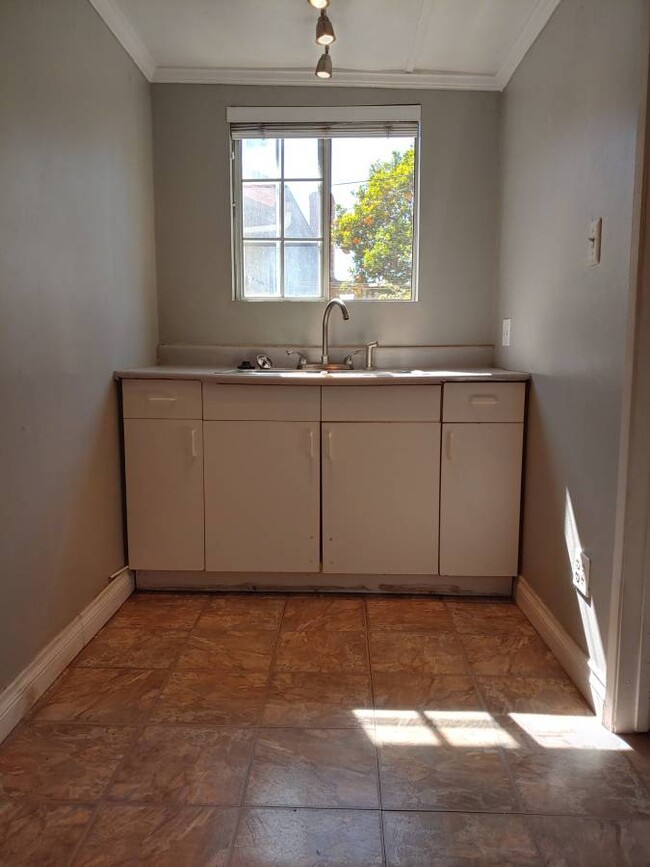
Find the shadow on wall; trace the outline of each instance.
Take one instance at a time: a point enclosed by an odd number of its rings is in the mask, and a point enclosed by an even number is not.
[[[562,464],[562,457],[567,451],[560,440],[557,424],[550,425],[549,418],[558,419],[558,406],[549,405],[546,393],[543,402],[538,398],[550,377],[535,375],[529,397],[522,555],[522,576],[549,608],[570,636],[587,655],[591,669],[604,683],[605,659],[603,636],[599,622],[607,624],[608,612],[599,611],[597,595],[583,596],[573,585],[573,564],[584,544],[584,534],[576,498],[570,484],[571,474]]]

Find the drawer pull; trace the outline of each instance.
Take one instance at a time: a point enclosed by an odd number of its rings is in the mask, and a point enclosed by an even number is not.
[[[494,395],[472,395],[469,400],[470,404],[475,405],[493,405],[498,403],[498,398]]]
[[[177,401],[177,396],[148,396],[148,402],[168,402],[172,403]]]

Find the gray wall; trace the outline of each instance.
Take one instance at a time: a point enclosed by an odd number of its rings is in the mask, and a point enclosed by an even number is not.
[[[643,94],[642,70],[646,39],[645,3],[641,0],[619,3],[608,0],[564,0],[504,92],[502,132],[502,186],[498,318],[512,317],[512,346],[497,353],[501,364],[534,372],[530,407],[523,549],[523,575],[577,642],[603,667],[599,644],[606,644],[611,588],[619,438],[623,379],[638,112]],[[571,499],[581,543],[591,557],[592,605],[582,604],[573,588],[564,530],[567,492]],[[604,221],[601,265],[591,268],[587,263],[589,221],[600,216]]]
[[[150,100],[148,85],[86,0],[2,0],[0,7],[0,388],[1,399],[0,466],[2,485],[0,556],[0,689],[7,684],[107,583],[108,575],[123,565],[118,425],[112,370],[151,361],[155,357],[156,319]]]
[[[196,85],[153,85],[154,148],[160,337],[162,343],[209,344],[318,344],[322,303],[237,302],[232,300],[229,188],[229,137],[225,114],[228,105],[294,105],[422,103],[422,123],[420,249],[420,300],[417,304],[355,303],[344,333],[346,344],[378,338],[384,344],[427,344],[492,343],[497,237],[496,230],[499,94],[422,91]],[[334,343],[343,342],[343,331],[335,325]]]

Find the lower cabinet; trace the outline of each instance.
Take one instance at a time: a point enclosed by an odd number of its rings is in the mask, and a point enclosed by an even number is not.
[[[273,572],[312,572],[320,569],[320,456],[319,423],[294,421],[205,421],[205,568],[210,571]]]
[[[435,574],[438,570],[438,540],[440,423],[401,423],[364,422],[360,423],[322,423],[323,571],[327,573],[388,574]]]
[[[133,569],[152,570],[202,570],[204,566],[204,526],[202,421],[196,420],[126,418],[124,422],[126,488],[129,556],[129,564]]]
[[[523,435],[523,423],[444,423],[442,433],[440,541],[440,574],[452,576],[516,576],[518,569],[519,529]]]

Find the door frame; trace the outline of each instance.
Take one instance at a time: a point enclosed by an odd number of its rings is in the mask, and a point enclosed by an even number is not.
[[[619,472],[611,605],[607,654],[607,673],[603,723],[615,732],[649,731],[650,725],[650,87],[648,83],[648,44],[645,53],[645,92],[639,114],[635,192],[630,259],[630,280],[627,343],[619,457]]]

